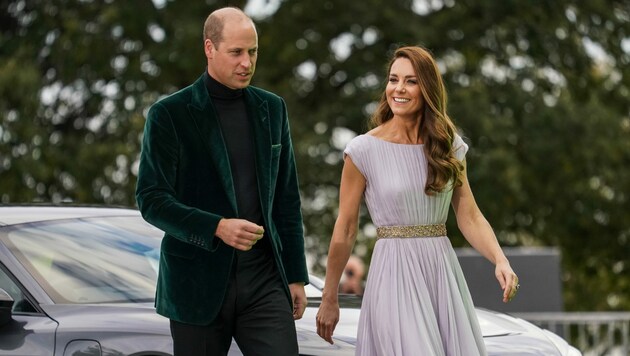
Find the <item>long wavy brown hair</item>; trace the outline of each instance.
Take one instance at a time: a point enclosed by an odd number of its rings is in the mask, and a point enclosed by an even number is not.
[[[436,63],[429,51],[424,48],[416,46],[398,47],[388,65],[388,75],[394,62],[400,58],[406,58],[410,60],[420,85],[420,90],[424,103],[419,119],[420,123],[419,132],[424,144],[424,149],[428,162],[428,175],[424,193],[431,195],[443,191],[452,180],[454,187],[462,185],[463,164],[454,156],[453,144],[456,128],[447,114],[447,94],[442,78]],[[387,102],[386,92],[383,92],[378,105],[369,122],[371,129],[392,119],[393,113]]]

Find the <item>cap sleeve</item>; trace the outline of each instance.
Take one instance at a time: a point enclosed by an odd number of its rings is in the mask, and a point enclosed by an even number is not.
[[[359,135],[351,140],[347,145],[344,151],[344,157],[349,156],[354,164],[364,176],[366,176],[365,167],[366,152],[365,151],[365,141],[363,135]]]
[[[461,137],[461,136],[456,133],[454,137],[453,144],[453,149],[455,156],[459,161],[463,161],[469,148],[469,147],[464,141]]]

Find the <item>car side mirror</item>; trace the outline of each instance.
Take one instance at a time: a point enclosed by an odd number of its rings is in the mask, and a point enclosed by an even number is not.
[[[12,318],[12,309],[14,302],[13,298],[7,293],[4,289],[0,288],[0,327],[2,327],[10,322]]]

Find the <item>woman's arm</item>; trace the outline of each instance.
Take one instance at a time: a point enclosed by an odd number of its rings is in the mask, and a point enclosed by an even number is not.
[[[334,228],[330,244],[327,265],[325,283],[321,304],[316,318],[317,330],[318,335],[332,344],[332,335],[339,319],[338,288],[342,273],[351,253],[356,238],[358,223],[358,215],[362,196],[366,186],[366,180],[352,161],[349,155],[344,158],[344,165],[341,178],[338,216]]]
[[[466,176],[466,167],[464,162],[464,170],[462,180],[462,185],[454,189],[452,200],[452,205],[456,215],[458,227],[466,239],[472,246],[476,250],[495,265],[495,275],[499,282],[503,291],[503,301],[506,302],[510,301],[516,293],[518,282],[518,278],[513,271],[498,242],[494,232],[489,223],[483,215],[476,203],[470,186]]]

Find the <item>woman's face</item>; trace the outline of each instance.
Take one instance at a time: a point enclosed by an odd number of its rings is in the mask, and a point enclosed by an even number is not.
[[[394,61],[391,67],[386,88],[386,95],[388,104],[394,115],[406,119],[418,119],[423,108],[424,103],[421,92],[419,81],[413,68],[410,60],[406,58],[399,58]]]

